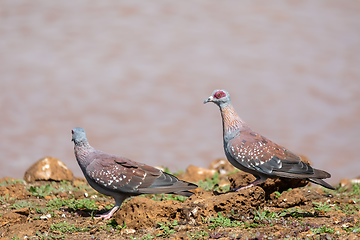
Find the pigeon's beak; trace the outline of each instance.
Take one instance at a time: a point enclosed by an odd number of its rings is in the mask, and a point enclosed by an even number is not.
[[[213,100],[213,96],[210,96],[209,98],[204,101],[204,105],[205,104],[209,102],[212,102]]]

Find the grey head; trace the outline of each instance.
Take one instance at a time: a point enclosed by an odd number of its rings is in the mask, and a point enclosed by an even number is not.
[[[79,142],[86,143],[87,141],[86,134],[84,129],[79,127],[77,127],[72,129],[72,142],[73,140],[75,144],[81,143]]]
[[[214,103],[220,107],[224,106],[231,103],[231,101],[229,93],[225,90],[221,89],[216,89],[218,90],[214,90],[211,96],[204,101],[204,104],[209,102],[213,102]]]

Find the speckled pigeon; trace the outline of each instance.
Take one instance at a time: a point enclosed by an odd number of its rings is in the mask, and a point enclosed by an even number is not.
[[[283,147],[273,142],[261,135],[255,132],[238,116],[233,107],[231,102],[229,93],[224,90],[215,90],[212,95],[203,103],[212,102],[219,106],[222,118],[223,130],[223,143],[226,156],[230,163],[240,170],[253,174],[257,179],[251,184],[233,189],[238,191],[244,189],[254,186],[263,182],[268,178],[283,177],[283,178],[304,179],[330,189],[334,189],[333,187],[321,179],[332,177],[325,171],[312,168],[311,166],[301,161],[300,157]]]
[[[109,212],[96,216],[99,218],[110,219],[119,208],[124,200],[129,197],[144,194],[172,193],[186,196],[190,196],[194,193],[187,191],[198,187],[194,184],[182,181],[170,174],[166,173],[159,169],[118,156],[105,153],[90,146],[87,140],[84,129],[75,127],[72,131],[72,140],[75,144],[74,149],[75,155],[79,165],[89,185],[97,191],[105,195],[112,196],[115,200],[115,205]]]

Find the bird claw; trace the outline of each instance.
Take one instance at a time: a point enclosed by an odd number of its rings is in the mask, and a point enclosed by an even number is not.
[[[244,186],[240,186],[240,187],[230,189],[229,193],[230,192],[237,192],[245,188]]]
[[[115,205],[117,206],[115,206],[110,210],[109,211],[102,214],[96,214],[94,218],[97,219],[103,219],[105,220],[110,219],[119,208],[119,206]]]
[[[98,220],[100,219],[101,220],[102,219],[107,220],[111,218],[113,214],[107,213],[103,214],[99,214],[95,215],[95,217],[94,218]]]

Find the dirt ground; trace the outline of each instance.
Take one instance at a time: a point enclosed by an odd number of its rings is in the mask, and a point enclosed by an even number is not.
[[[314,186],[289,189],[285,191],[265,192],[262,187],[256,187],[236,192],[226,192],[217,186],[213,186],[212,190],[196,189],[194,195],[186,199],[175,195],[141,196],[132,198],[125,202],[111,220],[98,220],[93,218],[94,214],[104,211],[112,207],[113,199],[99,194],[92,190],[83,179],[77,178],[71,182],[42,181],[29,184],[17,179],[5,178],[0,181],[0,239],[159,239],[163,238],[176,239],[360,239],[360,189],[359,184],[353,184],[346,187],[338,187],[336,191],[328,190]]]

